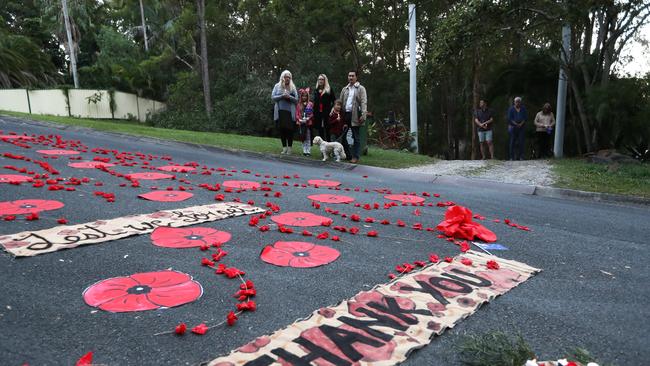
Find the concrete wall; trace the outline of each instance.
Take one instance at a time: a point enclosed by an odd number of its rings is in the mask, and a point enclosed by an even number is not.
[[[69,116],[66,96],[63,90],[57,89],[50,89],[48,90],[29,90],[29,97],[31,108],[31,114],[46,114],[60,116]]]
[[[29,104],[27,96],[27,93],[25,89],[0,89],[0,110],[8,110],[25,113],[29,113]]]
[[[102,90],[70,89],[68,94],[70,103],[70,112],[71,116],[100,119],[108,119],[112,118],[112,115],[110,107],[110,95],[106,90]],[[92,102],[91,100],[95,100],[97,102]]]
[[[111,94],[106,90],[69,89],[67,98],[63,90],[58,89],[38,90],[12,89],[0,89],[0,110],[30,113],[30,105],[32,114],[45,114],[63,116],[71,115],[75,117],[101,119],[135,119],[144,122],[154,114],[165,109],[166,105],[160,102],[144,98],[140,98],[133,94],[120,92],[113,92],[114,112],[110,110]],[[89,102],[89,98],[97,95],[102,97],[97,98],[97,103]],[[68,112],[68,104],[70,109]]]

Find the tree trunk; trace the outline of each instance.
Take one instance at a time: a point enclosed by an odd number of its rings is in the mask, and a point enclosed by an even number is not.
[[[576,83],[573,79],[570,79],[575,103],[578,110],[578,114],[580,118],[587,152],[593,152],[592,137],[592,133],[591,128],[582,97],[578,87]]]
[[[211,117],[212,105],[208,67],[207,44],[205,18],[205,5],[204,0],[197,0],[197,11],[200,33],[201,63],[201,75],[203,87],[204,98],[206,113],[209,119]]]
[[[73,42],[70,22],[67,4],[67,0],[61,0],[65,26],[66,30],[67,40],[67,48],[70,59],[70,63],[73,76],[74,87],[78,89],[79,87],[79,83],[77,71],[76,57],[75,50],[76,48]]]
[[[473,69],[472,104],[472,113],[470,113],[470,121],[472,137],[471,138],[471,154],[470,156],[471,160],[475,160],[477,157],[477,127],[475,123],[474,124],[473,110],[478,109],[478,106],[480,98],[479,93],[480,81],[480,60],[478,50],[476,46],[474,56]]]
[[[143,0],[139,0],[140,9],[143,32],[144,43],[145,47],[145,51],[148,52],[149,50],[148,46],[147,29],[145,19],[143,3]]]

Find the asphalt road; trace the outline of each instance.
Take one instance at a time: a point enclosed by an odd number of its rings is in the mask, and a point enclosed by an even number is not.
[[[124,180],[95,169],[78,170],[67,166],[68,157],[45,160],[60,171],[60,177],[90,177],[90,184],[78,186],[76,191],[51,191],[26,185],[0,184],[0,201],[35,198],[60,200],[67,205],[60,210],[43,212],[38,221],[0,221],[0,235],[53,227],[60,216],[73,224],[159,210],[213,203],[215,193],[195,187],[201,183],[217,184],[227,179],[273,180],[282,197],[263,197],[262,192],[223,193],[227,199],[254,200],[258,207],[269,201],[279,204],[282,211],[307,211],[323,214],[310,207],[307,195],[332,192],[321,188],[294,186],[310,179],[340,180],[349,191],[339,192],[366,203],[386,201],[372,189],[389,188],[394,192],[440,193],[440,198],[428,197],[426,202],[453,201],[488,218],[482,223],[498,235],[498,242],[510,248],[495,254],[543,269],[541,273],[488,304],[407,358],[406,365],[460,365],[456,348],[464,334],[479,334],[492,330],[522,334],[542,359],[555,359],[571,347],[585,347],[604,362],[617,365],[643,365],[650,359],[649,321],[650,277],[649,265],[650,212],[649,208],[547,198],[523,194],[512,186],[476,183],[463,185],[428,181],[420,176],[406,176],[403,172],[357,167],[304,163],[297,159],[262,158],[243,153],[229,153],[205,147],[49,125],[0,116],[0,131],[43,135],[57,134],[66,140],[78,140],[90,148],[82,156],[89,161],[96,155],[90,149],[101,148],[171,157],[175,163],[197,162],[212,168],[225,167],[232,176],[175,174],[192,182],[194,197],[184,202],[156,202],[137,199],[137,194],[149,191],[149,186],[178,186],[179,182],[141,181],[142,188],[120,187]],[[457,255],[458,247],[424,231],[368,224],[379,231],[379,238],[342,234],[343,242],[325,241],[342,253],[338,261],[311,270],[270,266],[259,259],[261,247],[279,240],[303,240],[274,230],[264,233],[249,226],[247,216],[200,224],[232,233],[232,239],[223,247],[230,252],[227,262],[245,271],[258,289],[256,312],[244,314],[234,327],[216,327],[203,336],[156,335],[182,322],[191,325],[220,322],[233,307],[237,284],[200,266],[201,251],[195,249],[177,250],[152,246],[148,234],[26,258],[14,258],[5,252],[0,257],[0,365],[70,365],[89,350],[94,352],[94,363],[109,365],[192,365],[221,356],[259,336],[271,333],[323,306],[335,304],[384,281],[396,264],[429,258],[428,254]],[[204,286],[203,297],[192,303],[170,309],[111,314],[86,305],[81,297],[85,288],[102,279],[168,268],[188,273]],[[421,217],[413,216],[413,206],[371,211],[349,205],[340,208],[344,212],[434,226],[443,218],[445,208],[421,206]],[[42,159],[35,151],[0,141],[0,151]],[[43,172],[33,164],[0,156],[0,166],[13,165]],[[528,232],[490,221],[494,218],[508,218],[532,229]],[[95,190],[115,193],[114,204],[92,195]],[[115,166],[121,173],[144,171],[137,167]],[[151,165],[166,165],[170,162],[153,158]],[[350,225],[333,216],[335,224]],[[0,174],[16,173],[0,167]],[[105,184],[101,187],[92,186],[97,180]]]

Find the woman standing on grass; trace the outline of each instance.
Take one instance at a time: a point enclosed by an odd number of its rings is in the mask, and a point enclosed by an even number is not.
[[[336,98],[330,87],[327,76],[324,74],[319,74],[316,87],[313,93],[312,100],[314,108],[314,126],[316,127],[318,135],[326,141],[330,141],[330,137],[328,125],[329,114],[333,106],[333,104]]]
[[[551,145],[550,141],[555,123],[554,113],[552,112],[550,103],[545,103],[541,111],[537,113],[534,122],[536,129],[537,150],[536,157],[541,158],[551,157],[550,147]]]
[[[292,76],[290,71],[286,70],[281,73],[279,82],[274,87],[272,93],[272,99],[275,103],[274,110],[274,121],[279,132],[282,145],[283,148],[281,154],[291,154],[294,133],[296,122],[296,106],[298,102],[298,94],[295,86],[292,80]]]

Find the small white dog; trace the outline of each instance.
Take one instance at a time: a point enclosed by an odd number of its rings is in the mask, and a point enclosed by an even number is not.
[[[326,161],[331,154],[333,154],[337,162],[340,162],[341,159],[346,159],[346,157],[342,143],[336,142],[328,142],[323,140],[320,136],[316,136],[313,140],[313,144],[318,145],[323,157],[322,161]]]

